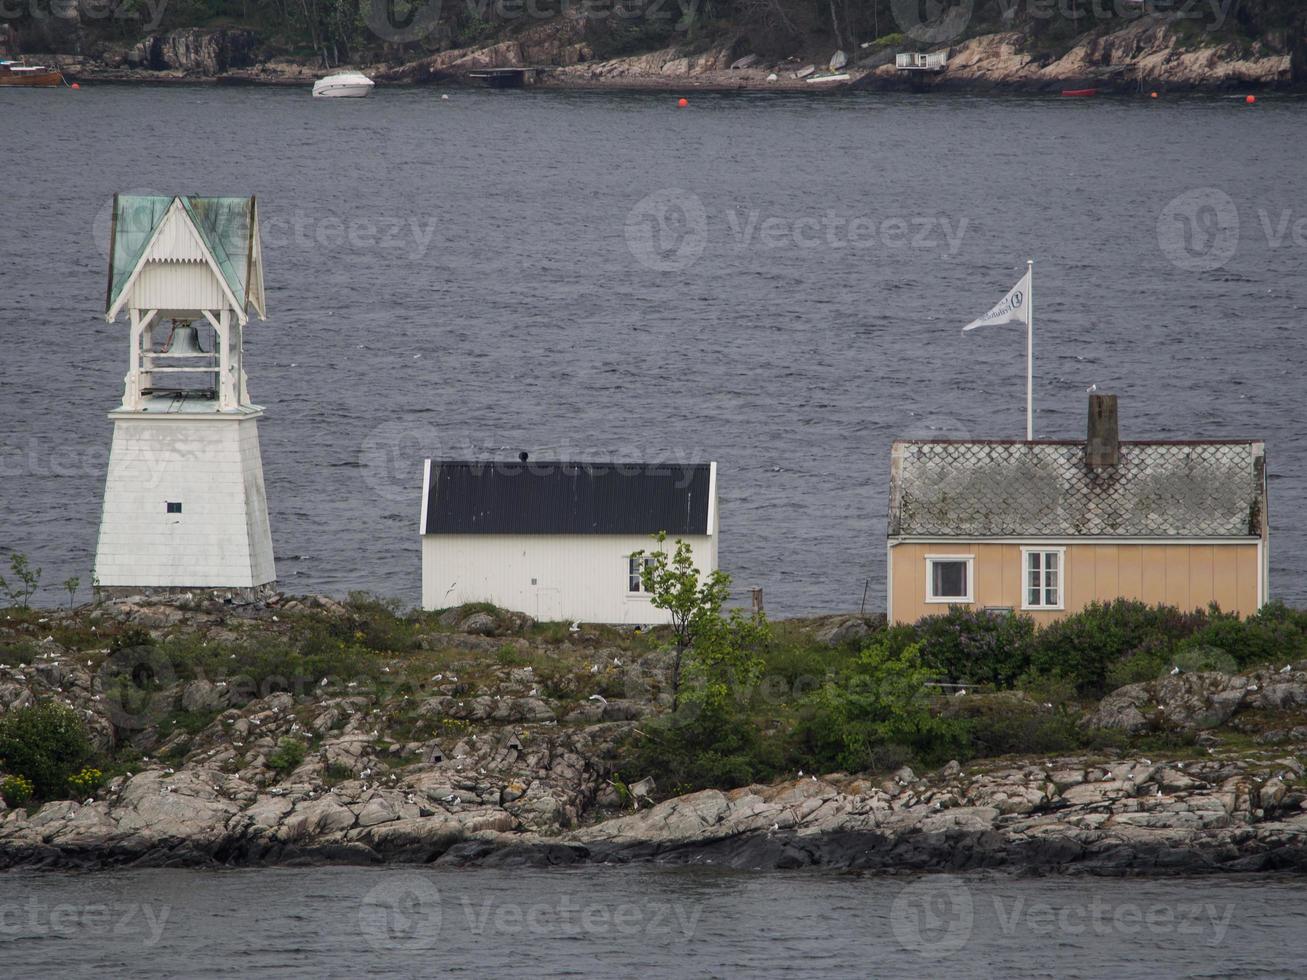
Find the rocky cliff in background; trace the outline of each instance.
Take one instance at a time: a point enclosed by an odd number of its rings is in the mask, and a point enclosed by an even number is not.
[[[993,89],[1054,92],[1067,87],[1092,86],[1108,91],[1135,92],[1148,89],[1209,90],[1294,87],[1307,83],[1307,39],[1281,30],[1254,40],[1236,39],[1228,33],[1195,31],[1182,13],[1141,16],[1118,27],[1101,26],[1052,48],[1031,32],[1012,29],[954,41],[944,73],[906,76],[894,67],[894,55],[913,42],[890,39],[846,52],[835,48],[770,59],[751,50],[743,35],[726,31],[717,43],[689,48],[674,46],[607,58],[604,23],[572,10],[548,20],[510,27],[481,43],[434,52],[407,60],[351,65],[388,84],[459,82],[470,72],[487,68],[544,67],[543,84],[566,87],[837,90],[843,87]],[[211,78],[251,82],[304,84],[325,72],[319,59],[273,57],[250,29],[189,29],[152,34],[133,46],[96,45],[64,47],[86,54],[49,56],[76,78],[130,81]],[[835,72],[849,77],[822,81]]]
[[[175,70],[189,74],[208,76],[220,75],[234,68],[245,67],[254,63],[258,39],[253,31],[242,29],[203,30],[191,28],[158,35],[150,35],[122,56],[124,63],[132,67],[153,71]]]

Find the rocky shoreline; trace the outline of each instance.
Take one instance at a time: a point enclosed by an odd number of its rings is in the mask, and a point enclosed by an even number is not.
[[[1243,45],[1215,36],[1197,40],[1184,34],[1181,16],[1160,14],[1136,19],[1118,31],[1089,31],[1060,52],[1033,49],[1026,34],[1014,31],[972,37],[947,48],[948,66],[944,72],[904,74],[894,66],[895,48],[873,48],[811,61],[796,56],[768,61],[748,51],[739,38],[691,54],[676,47],[608,59],[597,56],[584,18],[567,15],[534,26],[508,39],[443,51],[405,63],[341,64],[330,70],[362,70],[382,85],[471,84],[470,72],[499,68],[536,68],[540,88],[666,91],[781,91],[836,92],[853,89],[933,91],[1057,93],[1065,89],[1091,87],[1105,93],[1132,94],[1151,91],[1204,92],[1256,89],[1301,90],[1307,82],[1307,69],[1289,48],[1256,41]],[[61,67],[70,81],[137,84],[213,84],[306,86],[329,72],[312,60],[281,57],[257,61],[254,33],[241,29],[191,30],[144,38],[134,49],[105,51],[94,57],[53,54],[29,56]]]
[[[1169,733],[1176,747],[1157,759],[1130,752],[954,762],[927,774],[904,768],[885,776],[801,773],[773,785],[706,790],[654,802],[653,786],[620,784],[613,775],[615,748],[671,700],[659,680],[667,655],[656,645],[620,646],[621,634],[591,627],[544,638],[526,617],[456,609],[414,640],[422,653],[406,658],[380,655],[372,678],[284,678],[267,691],[211,667],[222,654],[205,653],[209,645],[273,642],[288,630],[332,624],[361,638],[368,626],[330,598],[273,598],[248,607],[214,601],[178,606],[130,600],[84,610],[29,614],[0,626],[0,703],[5,711],[57,700],[79,713],[100,748],[140,753],[88,799],[0,809],[0,868],[94,869],[114,866],[254,866],[304,863],[440,863],[455,866],[573,865],[590,863],[711,864],[743,869],[823,868],[869,872],[999,869],[1022,873],[1171,874],[1307,871],[1307,663],[1238,675],[1196,672],[1118,689],[1084,722],[1136,736]],[[857,616],[805,622],[816,643],[854,642],[872,627]],[[121,699],[121,678],[149,676],[149,698]],[[276,761],[285,739],[302,739],[308,750],[288,763]],[[220,656],[183,676],[172,667],[187,657]],[[100,637],[116,639],[106,648],[89,648]]]

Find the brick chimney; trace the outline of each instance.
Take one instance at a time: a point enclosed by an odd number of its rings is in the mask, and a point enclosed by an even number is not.
[[[1096,468],[1119,465],[1118,409],[1117,396],[1112,394],[1091,394],[1089,398],[1088,425],[1086,449],[1086,465]]]

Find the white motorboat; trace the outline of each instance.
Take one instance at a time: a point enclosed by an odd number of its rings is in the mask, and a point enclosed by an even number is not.
[[[358,72],[341,72],[318,80],[313,84],[313,97],[363,97],[369,94],[375,83],[365,75]]]

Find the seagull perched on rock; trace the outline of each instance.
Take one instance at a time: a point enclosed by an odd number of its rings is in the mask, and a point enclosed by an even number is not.
[[[1178,675],[1182,673],[1180,666],[1173,666],[1169,674],[1172,676]]]
[[[569,627],[569,633],[577,633],[580,631],[581,625],[578,621],[573,621]]]
[[[1282,674],[1290,673],[1292,670],[1292,665],[1287,664],[1278,672]]]

